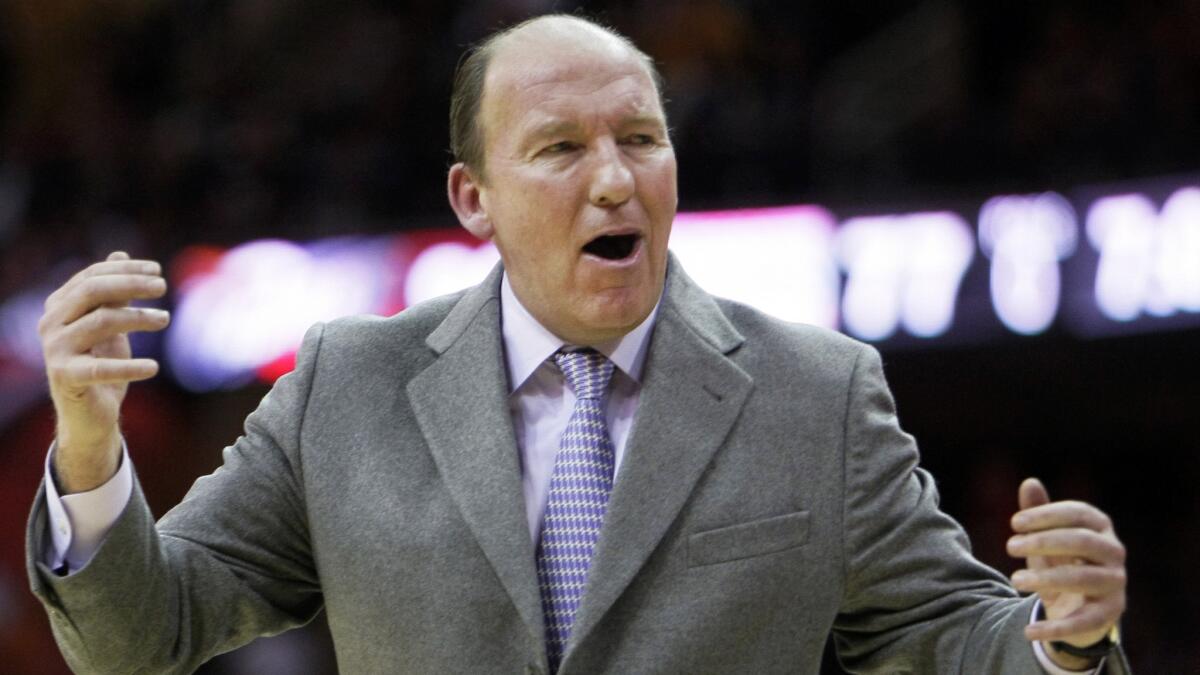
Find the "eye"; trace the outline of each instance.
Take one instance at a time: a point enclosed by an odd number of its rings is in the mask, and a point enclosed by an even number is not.
[[[544,147],[541,152],[548,154],[563,154],[576,148],[577,144],[570,141],[560,141]]]
[[[652,145],[656,143],[656,139],[652,136],[648,134],[633,134],[623,139],[623,143],[630,145]]]

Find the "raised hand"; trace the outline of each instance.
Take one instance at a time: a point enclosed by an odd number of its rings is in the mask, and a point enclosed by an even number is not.
[[[1013,574],[1013,583],[1018,590],[1039,593],[1047,619],[1028,625],[1026,635],[1030,640],[1061,641],[1080,647],[1091,645],[1103,639],[1124,611],[1126,599],[1125,548],[1116,536],[1109,516],[1092,505],[1077,501],[1050,502],[1047,491],[1040,481],[1030,477],[1019,488],[1019,511],[1012,517],[1012,526],[1016,534],[1007,542],[1010,555],[1027,559],[1027,568]]]
[[[170,315],[164,310],[129,306],[132,300],[160,298],[167,287],[158,262],[130,259],[124,252],[114,252],[105,261],[95,263],[75,275],[46,299],[45,311],[38,325],[51,394],[57,417],[54,466],[62,493],[83,492],[103,484],[116,472],[120,458],[119,413],[129,382],[151,378],[159,371],[156,360],[132,357],[128,333],[136,331],[157,331],[166,327]]]

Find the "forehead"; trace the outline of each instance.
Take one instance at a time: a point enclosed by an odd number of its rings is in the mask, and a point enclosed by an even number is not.
[[[513,36],[499,48],[488,68],[481,113],[485,126],[515,132],[527,131],[529,126],[558,122],[585,123],[592,119],[661,118],[662,112],[654,82],[642,58],[615,38],[584,34],[567,40],[560,36]]]

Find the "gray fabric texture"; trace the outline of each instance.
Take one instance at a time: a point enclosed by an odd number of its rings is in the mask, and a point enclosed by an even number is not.
[[[481,286],[383,318],[348,318],[313,327],[304,339],[294,372],[281,379],[246,422],[244,435],[224,451],[224,464],[155,525],[139,487],[92,562],[73,576],[58,576],[38,561],[48,535],[43,494],[38,494],[27,537],[30,580],[71,668],[82,673],[188,673],[214,655],[308,622],[325,607],[342,673],[545,673],[541,611],[503,367],[498,267]],[[876,350],[827,330],[777,321],[743,305],[710,297],[671,259],[665,296],[650,345],[640,403],[561,673],[816,673],[831,630],[845,668],[855,673],[1040,673],[1024,634],[1033,599],[1019,599],[1001,575],[974,560],[962,528],[939,510],[935,482],[920,468],[914,440],[900,429]]]

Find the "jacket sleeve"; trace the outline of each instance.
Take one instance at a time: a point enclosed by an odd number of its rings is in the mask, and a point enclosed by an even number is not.
[[[324,604],[309,542],[299,442],[322,339],[320,324],[306,334],[293,372],[283,377],[247,419],[243,436],[223,451],[223,466],[197,481],[182,502],[163,517],[156,526],[137,481],[128,504],[89,564],[71,576],[59,576],[41,561],[47,535],[44,485],[39,491],[27,530],[27,566],[32,590],[46,607],[54,634],[69,665],[79,673],[188,673],[216,654],[236,648],[260,636],[278,633],[310,621]]]
[[[843,665],[854,673],[1038,673],[1043,672],[1024,633],[1034,598],[1020,599],[1003,576],[973,558],[966,535],[959,524],[938,509],[938,493],[931,476],[918,466],[918,452],[913,438],[901,430],[876,350],[864,346],[854,366],[844,421],[845,598],[834,628],[835,645]]]

